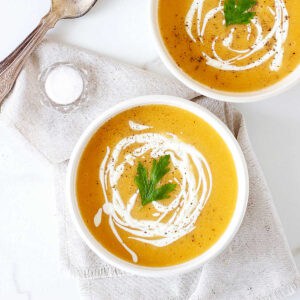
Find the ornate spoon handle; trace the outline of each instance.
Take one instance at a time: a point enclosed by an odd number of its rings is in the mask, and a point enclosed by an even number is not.
[[[26,60],[36,47],[41,41],[48,30],[54,27],[58,19],[57,15],[51,11],[41,20],[41,21],[37,27],[33,31],[9,56],[0,63],[0,104],[11,90]]]

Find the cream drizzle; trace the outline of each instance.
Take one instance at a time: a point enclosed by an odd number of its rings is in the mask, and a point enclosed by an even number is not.
[[[210,195],[212,187],[212,176],[210,168],[204,156],[194,147],[181,141],[176,135],[169,133],[164,134],[152,133],[139,133],[123,138],[112,150],[107,146],[107,151],[99,169],[99,176],[104,196],[105,202],[102,208],[104,213],[108,215],[109,219],[109,225],[113,233],[123,247],[129,252],[132,257],[133,262],[138,262],[138,255],[130,249],[122,239],[118,232],[118,228],[131,234],[129,238],[158,247],[164,247],[174,242],[194,230],[196,222]],[[153,159],[169,153],[173,166],[179,170],[181,179],[173,178],[179,187],[177,194],[169,205],[164,205],[157,200],[147,205],[152,205],[155,210],[153,214],[154,220],[138,219],[134,218],[131,213],[136,204],[139,192],[138,189],[127,199],[123,200],[118,189],[118,182],[124,171],[126,164],[133,166],[138,159],[148,152]],[[120,156],[128,147],[136,144],[136,147],[131,154],[125,156],[123,161],[120,161]],[[100,210],[99,209],[94,218],[98,221],[98,215]],[[146,125],[145,129],[152,128]],[[139,126],[135,130],[141,130]],[[168,215],[169,219],[164,220]],[[112,197],[107,197],[109,193]]]
[[[152,128],[152,126],[148,126],[136,123],[130,120],[129,123],[129,125],[132,130],[141,131]]]
[[[94,217],[94,225],[97,227],[99,227],[101,223],[102,217],[102,208],[100,208]]]
[[[203,51],[202,54],[206,60],[206,64],[218,69],[228,71],[242,71],[251,69],[261,65],[268,61],[270,59],[272,59],[269,67],[271,71],[277,71],[281,68],[284,52],[284,44],[287,38],[289,27],[288,13],[285,5],[284,0],[274,0],[275,11],[270,7],[268,7],[270,13],[274,20],[273,28],[264,37],[262,26],[260,20],[256,17],[251,20],[251,24],[246,25],[247,27],[247,40],[250,40],[251,34],[255,34],[256,38],[251,47],[247,49],[233,49],[232,45],[234,37],[235,28],[232,28],[228,36],[223,41],[221,44],[228,50],[238,54],[230,59],[222,59],[216,48],[217,44],[221,39],[217,35],[212,42],[211,47],[213,56]],[[185,23],[186,32],[195,43],[199,42],[203,45],[207,25],[211,19],[220,13],[224,15],[223,8],[223,3],[221,0],[218,6],[208,11],[202,21],[203,7],[206,0],[194,0],[186,16]],[[244,60],[252,56],[264,48],[273,38],[275,42],[271,49],[257,59],[250,63],[243,63]],[[196,30],[194,30],[194,26],[196,26]]]

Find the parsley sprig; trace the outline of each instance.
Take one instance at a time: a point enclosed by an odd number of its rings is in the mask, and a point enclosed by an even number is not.
[[[224,5],[224,12],[225,16],[226,26],[237,24],[248,24],[255,15],[257,13],[250,11],[249,10],[254,7],[253,6],[257,4],[257,0],[225,0]]]
[[[151,202],[164,199],[169,198],[169,194],[176,188],[176,184],[170,183],[157,187],[157,186],[160,181],[170,170],[168,166],[170,162],[170,155],[166,155],[161,157],[160,157],[158,161],[155,158],[153,161],[151,170],[150,174],[150,178],[148,178],[148,173],[146,169],[141,162],[138,163],[137,174],[135,178],[135,182],[139,189],[140,194],[143,206]]]

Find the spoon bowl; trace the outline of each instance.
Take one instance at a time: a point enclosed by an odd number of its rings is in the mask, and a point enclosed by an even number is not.
[[[57,15],[59,19],[71,19],[80,17],[84,15],[89,11],[90,11],[97,1],[98,0],[52,0],[52,4],[51,11]]]

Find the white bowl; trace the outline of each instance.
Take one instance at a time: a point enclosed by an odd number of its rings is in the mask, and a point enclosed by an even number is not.
[[[240,226],[244,216],[248,199],[248,175],[246,163],[242,152],[238,143],[228,128],[215,116],[207,110],[199,105],[190,101],[171,96],[151,95],[124,101],[102,113],[84,132],[77,143],[70,158],[67,175],[67,198],[69,202],[72,218],[77,229],[82,238],[86,243],[101,259],[114,266],[125,271],[144,276],[160,276],[177,274],[187,272],[197,268],[218,255],[226,248],[233,238]],[[91,138],[104,123],[114,116],[128,109],[138,106],[150,105],[152,104],[162,104],[177,107],[191,112],[207,122],[216,130],[223,139],[231,152],[233,157],[237,173],[238,181],[238,192],[236,208],[230,223],[224,233],[214,245],[204,253],[189,261],[181,264],[165,267],[146,267],[127,262],[117,257],[104,248],[92,235],[86,226],[83,220],[78,206],[76,194],[76,177],[79,162],[83,152]]]
[[[291,73],[280,81],[275,84],[263,89],[252,92],[229,92],[210,88],[209,86],[202,84],[191,77],[180,68],[177,65],[165,45],[160,32],[158,20],[158,6],[159,0],[151,0],[151,9],[150,7],[151,15],[151,26],[155,44],[160,57],[164,64],[175,77],[188,87],[193,90],[202,95],[222,101],[242,103],[259,101],[279,94],[285,92],[300,81],[300,65]]]

